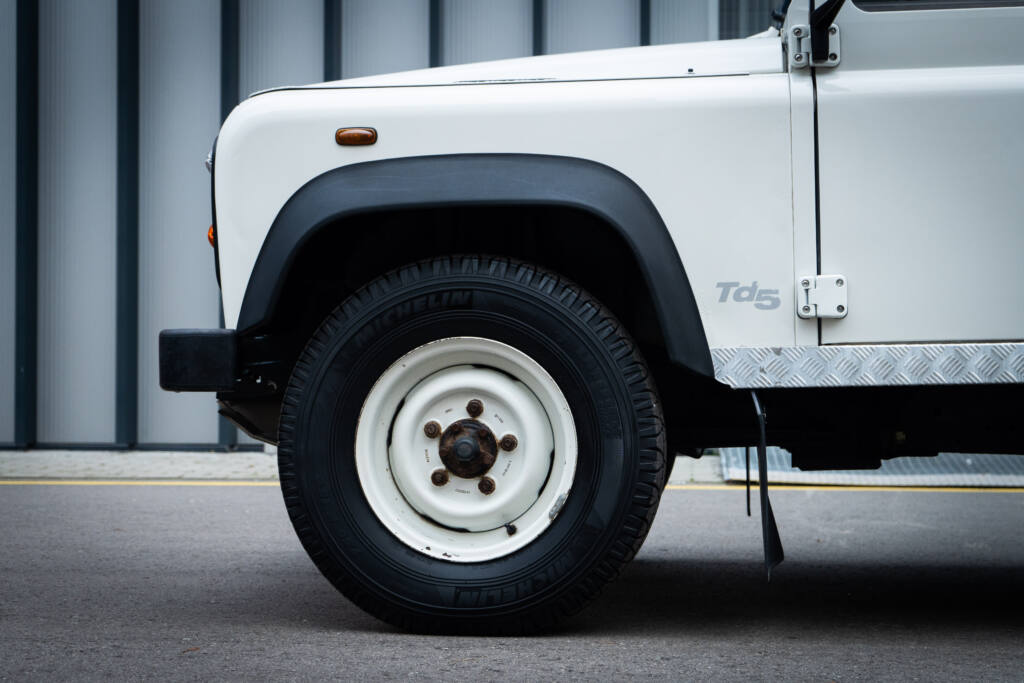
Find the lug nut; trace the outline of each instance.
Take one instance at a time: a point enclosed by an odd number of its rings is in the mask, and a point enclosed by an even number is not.
[[[442,468],[439,468],[431,473],[431,482],[436,486],[443,486],[447,484],[449,480],[449,476],[447,470]]]
[[[474,418],[478,417],[483,411],[483,405],[481,401],[477,399],[472,399],[467,403],[466,410],[469,415]]]
[[[439,423],[435,421],[432,421],[427,423],[424,427],[424,432],[427,437],[432,439],[438,437],[441,433],[441,427]]]
[[[516,449],[518,445],[518,441],[516,437],[511,434],[507,434],[501,438],[500,444],[500,448],[505,451],[512,451]]]
[[[485,495],[489,495],[494,492],[496,486],[493,479],[485,476],[481,478],[478,484],[479,491]]]

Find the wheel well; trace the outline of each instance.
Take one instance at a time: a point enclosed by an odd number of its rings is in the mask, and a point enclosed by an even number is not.
[[[664,337],[649,288],[631,247],[611,225],[592,213],[572,207],[516,205],[471,206],[393,210],[362,214],[324,225],[308,239],[286,273],[279,299],[258,339],[270,340],[279,374],[278,383],[282,389],[296,357],[324,318],[342,301],[375,278],[402,265],[435,256],[480,253],[516,258],[550,269],[573,280],[607,306],[625,326],[649,364],[667,407],[675,402],[670,391],[681,384],[674,376],[676,372],[689,373],[668,362]],[[276,412],[263,398],[261,416],[248,415],[259,436],[268,440],[276,439],[276,425],[260,425]],[[253,348],[252,359],[266,369],[267,345],[243,345],[243,363],[246,348]],[[231,401],[234,408],[248,414],[241,396]]]
[[[308,240],[287,273],[281,296],[267,327],[268,331],[293,331],[300,340],[308,339],[320,322],[346,297],[381,274],[414,261],[441,255],[483,253],[516,258],[548,268],[573,280],[609,307],[632,335],[648,359],[665,357],[664,340],[646,281],[629,245],[611,226],[593,214],[575,208],[518,206],[468,206],[374,212],[344,219],[341,224],[327,224]]]

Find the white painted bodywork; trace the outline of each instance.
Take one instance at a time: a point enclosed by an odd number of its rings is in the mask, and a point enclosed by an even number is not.
[[[865,13],[848,0],[836,21],[842,35],[842,59],[836,69],[817,69],[820,176],[820,246],[815,187],[815,93],[809,69],[786,70],[782,37],[772,34],[745,40],[622,49],[511,60],[377,76],[264,93],[243,102],[226,121],[219,139],[215,169],[223,300],[227,327],[235,327],[248,279],[270,225],[287,199],[307,181],[334,168],[363,161],[438,154],[515,152],[578,157],[611,166],[636,182],[662,215],[684,263],[711,348],[800,348],[822,344],[1017,341],[1024,339],[1024,270],[1017,265],[1024,248],[1024,133],[1024,7]],[[794,307],[797,278],[823,273],[842,274],[849,284],[849,312],[843,319],[799,320]],[[338,147],[333,131],[344,126],[374,126],[380,141],[369,147]],[[736,283],[752,292],[778,290],[780,305],[773,309],[723,295],[722,282]],[[806,23],[806,9],[793,8],[786,24]]]
[[[1024,240],[1024,7],[868,12],[847,1],[836,20],[842,36],[842,64],[817,74],[821,221],[821,273],[844,273],[849,280],[850,312],[846,319],[822,321],[822,343],[960,342],[1018,340],[1024,335],[1024,271],[1021,267]]]
[[[789,170],[789,85],[782,68],[781,42],[776,38],[594,52],[438,69],[456,82],[516,72],[562,79],[557,81],[394,87],[378,87],[401,78],[354,79],[361,87],[295,89],[269,92],[246,100],[230,116],[219,137],[215,167],[223,297],[227,327],[235,326],[247,282],[269,227],[286,200],[307,181],[335,167],[371,160],[437,154],[518,152],[577,157],[606,164],[634,180],[653,201],[675,240],[691,283],[712,345],[749,344],[792,345],[795,321],[791,296],[773,310],[758,310],[751,304],[718,305],[716,282],[741,279],[746,286],[756,281],[761,288],[787,288],[792,278],[792,197]],[[379,131],[379,142],[368,147],[339,147],[333,140],[337,127],[371,125]],[[435,81],[430,71],[406,74],[408,82]],[[724,77],[686,76],[691,67],[695,74],[726,73]],[[638,72],[646,77],[627,79],[623,75]],[[743,187],[742,201],[736,201],[736,187]],[[604,72],[611,80],[596,80]]]

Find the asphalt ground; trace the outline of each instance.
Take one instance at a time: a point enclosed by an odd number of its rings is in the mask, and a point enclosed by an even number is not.
[[[717,680],[1024,680],[1024,524],[1024,491],[905,491],[842,489],[779,489],[771,495],[788,557],[766,586],[760,560],[760,521],[745,516],[742,489],[715,486],[670,488],[643,551],[599,600],[553,634],[520,638],[429,637],[399,632],[356,609],[320,576],[295,539],[275,483],[112,483],[0,484],[0,678],[12,680],[103,679],[276,679],[612,680],[631,679]]]

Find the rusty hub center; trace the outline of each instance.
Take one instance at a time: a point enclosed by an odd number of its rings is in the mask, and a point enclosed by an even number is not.
[[[494,435],[484,424],[472,419],[462,419],[451,424],[442,434],[439,448],[440,456],[447,469],[459,477],[469,479],[481,476],[487,472],[495,462],[498,448]]]

